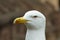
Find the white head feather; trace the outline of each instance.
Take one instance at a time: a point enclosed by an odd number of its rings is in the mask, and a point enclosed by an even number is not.
[[[24,16],[23,17],[28,20],[31,20],[26,23],[27,28],[26,39],[24,40],[45,40],[45,31],[46,19],[44,15],[40,12],[35,10],[30,11],[26,12]]]

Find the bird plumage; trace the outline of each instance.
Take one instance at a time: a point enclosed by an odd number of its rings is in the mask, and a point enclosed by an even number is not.
[[[21,20],[22,22],[24,18],[25,23],[24,21],[25,26],[26,24],[27,30],[25,40],[46,40],[45,36],[45,32],[46,20],[45,16],[40,12],[36,10],[33,10],[26,12],[24,16],[23,17],[23,19],[20,18],[16,18],[14,22],[14,23],[18,23],[16,22],[19,21],[21,22],[17,22],[20,23],[22,23]]]

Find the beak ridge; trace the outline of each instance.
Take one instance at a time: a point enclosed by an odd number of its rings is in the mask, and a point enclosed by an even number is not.
[[[16,18],[13,23],[15,24],[26,23],[28,21],[23,17],[19,17],[21,18]]]

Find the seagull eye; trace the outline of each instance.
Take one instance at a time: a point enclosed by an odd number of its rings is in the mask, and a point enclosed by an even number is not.
[[[33,18],[37,18],[39,16],[32,16]]]

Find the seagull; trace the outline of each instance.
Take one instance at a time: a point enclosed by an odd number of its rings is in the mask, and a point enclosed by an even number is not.
[[[27,11],[23,17],[19,17],[14,20],[13,23],[16,24],[25,24],[27,29],[25,40],[46,40],[45,36],[45,32],[46,20],[45,16],[40,12],[36,10],[29,10],[31,11]]]

